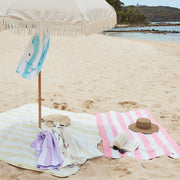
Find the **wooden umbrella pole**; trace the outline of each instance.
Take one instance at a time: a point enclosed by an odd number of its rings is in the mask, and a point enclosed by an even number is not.
[[[38,96],[39,110],[39,128],[41,128],[41,70],[38,75]]]

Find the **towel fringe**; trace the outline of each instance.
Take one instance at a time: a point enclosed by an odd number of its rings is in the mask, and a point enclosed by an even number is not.
[[[48,28],[51,35],[66,36],[73,36],[88,35],[101,32],[105,30],[113,28],[117,22],[116,15],[117,14],[115,14],[110,17],[102,20],[98,20],[94,22],[88,23],[90,22],[65,23],[51,22],[43,21],[45,22],[32,21],[32,22],[17,20],[10,17],[0,18],[0,30],[6,29],[10,31],[20,35],[27,34],[32,34],[36,28],[38,33],[45,31]]]

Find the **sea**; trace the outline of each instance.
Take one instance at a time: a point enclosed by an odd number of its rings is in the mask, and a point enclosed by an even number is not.
[[[133,39],[137,39],[153,41],[168,42],[175,42],[180,43],[180,27],[180,22],[163,22],[163,24],[169,24],[168,26],[164,26],[160,25],[158,27],[159,22],[151,22],[152,26],[142,27],[127,27],[117,28],[111,29],[114,31],[112,32],[106,32],[105,34],[110,36],[119,37],[123,37]],[[179,32],[179,33],[160,33],[134,32],[115,32],[118,31],[126,31],[133,30],[150,30],[167,31],[174,31]],[[174,24],[179,24],[178,26],[174,26]]]

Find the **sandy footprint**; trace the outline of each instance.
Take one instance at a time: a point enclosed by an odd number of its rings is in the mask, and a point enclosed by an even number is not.
[[[118,172],[120,178],[121,177],[122,177],[132,174],[132,173],[127,167],[117,166],[114,168],[114,171]]]
[[[58,108],[60,104],[56,102],[55,103],[54,101],[53,106],[56,110]]]
[[[60,109],[63,110],[67,110],[68,106],[69,105],[65,102],[61,103],[60,104]]]
[[[161,113],[160,118],[165,122],[167,122],[169,127],[170,127],[170,129],[176,130],[180,129],[179,126],[180,128],[180,116],[176,115],[178,114],[169,113],[166,111],[162,112]]]
[[[119,102],[118,104],[123,107],[126,108],[138,108],[139,107],[138,103],[131,101],[122,101],[124,102]]]
[[[55,102],[54,101],[53,106],[56,110],[57,108],[63,110],[67,110],[68,106],[69,105],[65,102],[59,103]]]
[[[141,164],[141,165],[144,169],[148,169],[147,170],[151,168],[155,169],[159,169],[158,168],[162,170],[163,168],[164,167],[160,167],[160,166],[153,163],[148,163],[150,162],[146,163],[147,162]]]
[[[92,100],[86,100],[88,101],[84,101],[82,104],[83,107],[87,109],[91,109],[94,108],[94,101]]]

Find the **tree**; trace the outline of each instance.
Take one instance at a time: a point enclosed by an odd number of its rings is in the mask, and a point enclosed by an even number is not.
[[[146,17],[145,15],[140,13],[136,8],[135,10],[135,6],[125,6],[124,8],[123,6],[123,10],[120,13],[121,19],[121,23],[137,24],[146,24],[147,22]]]
[[[108,3],[112,6],[113,6],[114,10],[115,9],[117,16],[117,22],[119,23],[121,20],[120,10],[121,12],[124,4],[124,3],[118,0],[107,0]]]
[[[118,0],[107,0],[108,3],[112,6],[113,6],[116,12],[117,16],[117,23],[121,23],[136,24],[145,24],[147,23],[146,18],[146,16],[145,15],[140,13],[136,8],[135,10],[135,6],[124,6],[124,3]]]

